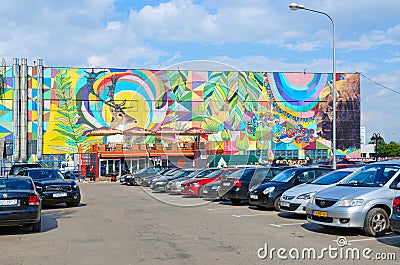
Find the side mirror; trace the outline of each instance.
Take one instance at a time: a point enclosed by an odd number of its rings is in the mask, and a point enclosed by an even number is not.
[[[399,182],[396,187],[396,189],[400,190],[400,182]]]
[[[36,190],[40,193],[44,192],[43,191],[43,187],[39,186],[36,186]]]
[[[299,177],[298,177],[296,178],[295,178],[293,183],[296,185],[301,184],[302,183]]]

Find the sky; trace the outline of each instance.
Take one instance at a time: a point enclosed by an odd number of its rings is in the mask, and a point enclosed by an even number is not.
[[[102,0],[1,0],[0,11],[0,57],[6,59],[7,65],[12,65],[13,58],[26,58],[29,65],[34,65],[39,57],[45,66],[123,68],[148,69],[229,70],[251,71],[327,73],[333,71],[333,24],[335,28],[336,73],[361,73],[361,126],[366,127],[366,139],[379,132],[386,142],[400,142],[400,9],[399,0],[307,0],[296,2],[307,8],[323,12],[332,18],[334,25],[326,15],[304,10],[291,11],[288,7],[292,0]]]

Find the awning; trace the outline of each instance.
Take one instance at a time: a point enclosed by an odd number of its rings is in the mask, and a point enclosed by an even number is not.
[[[211,167],[220,167],[238,165],[253,165],[258,163],[259,162],[258,158],[254,155],[217,155],[213,156],[209,156],[207,159],[207,164]]]

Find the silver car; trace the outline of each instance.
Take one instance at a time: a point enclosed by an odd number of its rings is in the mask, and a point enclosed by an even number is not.
[[[347,176],[359,168],[350,167],[336,170],[314,180],[312,182],[301,184],[292,188],[291,188],[283,193],[280,200],[280,209],[284,211],[305,215],[306,213],[306,205],[312,195],[313,195],[317,192],[335,185]]]
[[[312,196],[306,206],[307,220],[312,223],[320,224],[324,227],[350,227],[363,229],[368,236],[378,236],[384,234],[389,227],[389,217],[392,211],[392,201],[395,196],[396,187],[400,179],[400,160],[392,160],[378,162],[366,165],[348,176],[337,185],[323,190]]]

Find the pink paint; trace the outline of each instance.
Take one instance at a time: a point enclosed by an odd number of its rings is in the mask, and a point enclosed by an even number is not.
[[[301,73],[285,73],[284,75],[288,82],[289,82],[294,85],[299,86],[305,86],[311,83],[314,77],[314,74],[309,73],[311,74],[305,73],[307,74]]]

